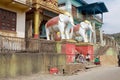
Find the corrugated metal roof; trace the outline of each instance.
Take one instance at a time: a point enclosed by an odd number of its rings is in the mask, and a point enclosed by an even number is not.
[[[75,0],[77,1],[83,5],[89,4],[85,1],[83,0],[82,0]]]
[[[79,11],[80,11],[84,14],[98,14],[106,12],[108,12],[108,10],[103,2],[97,2],[95,3],[89,4],[82,6],[78,7]]]

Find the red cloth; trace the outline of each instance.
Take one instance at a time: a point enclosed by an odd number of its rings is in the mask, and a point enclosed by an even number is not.
[[[58,73],[58,69],[55,67],[51,68],[50,69],[50,74],[53,74]]]
[[[56,24],[58,24],[59,16],[55,17],[51,19],[46,23],[46,27],[48,27],[52,26]]]

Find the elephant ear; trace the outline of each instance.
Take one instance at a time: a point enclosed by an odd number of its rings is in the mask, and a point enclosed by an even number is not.
[[[65,15],[61,14],[59,16],[60,21],[63,22],[64,20],[64,16]]]

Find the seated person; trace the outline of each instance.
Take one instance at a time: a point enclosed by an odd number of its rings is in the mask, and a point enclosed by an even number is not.
[[[96,65],[100,65],[100,61],[99,57],[96,57],[94,61],[95,66]]]
[[[90,62],[90,55],[91,54],[87,53],[86,57],[85,57],[87,62]]]

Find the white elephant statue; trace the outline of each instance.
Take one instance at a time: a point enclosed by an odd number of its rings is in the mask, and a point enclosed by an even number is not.
[[[94,32],[93,28],[91,24],[88,20],[86,20],[82,22],[81,23],[74,26],[73,33],[73,37],[75,40],[75,37],[80,37],[81,36],[82,37],[84,42],[89,42],[87,35],[87,30],[88,30],[92,31],[90,32],[90,35],[89,37],[91,42],[91,37],[92,33],[91,33],[92,32]]]
[[[69,22],[72,26],[73,27],[74,25],[73,17],[69,14],[67,13],[64,14],[58,14],[60,15],[51,19],[45,24],[46,32],[47,40],[54,40],[54,33],[56,32],[60,32],[60,35],[61,39],[70,39],[70,37],[68,33],[70,33],[66,31],[68,31],[68,26],[67,26]],[[71,36],[73,32],[73,29],[72,27]]]

